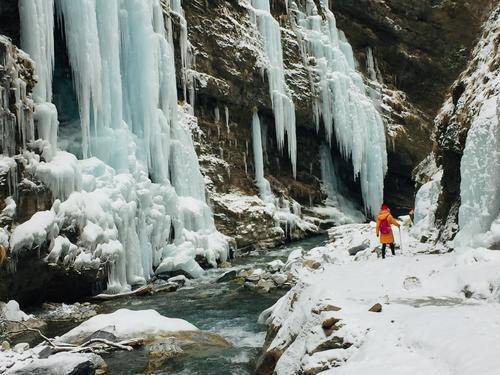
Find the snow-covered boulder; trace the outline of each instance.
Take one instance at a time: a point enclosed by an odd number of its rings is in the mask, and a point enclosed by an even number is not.
[[[198,328],[184,320],[164,317],[154,310],[142,310],[138,311],[125,309],[120,309],[112,313],[97,315],[89,319],[62,336],[57,341],[74,344],[80,344],[87,338],[94,333],[98,331],[110,332],[118,338],[122,339],[141,338],[152,339],[156,337],[188,331],[192,332],[199,331]]]

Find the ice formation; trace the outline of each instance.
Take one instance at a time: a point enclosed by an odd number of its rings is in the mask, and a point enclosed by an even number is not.
[[[194,80],[192,73],[192,68],[195,62],[195,57],[192,51],[193,47],[190,43],[188,39],[187,23],[182,5],[182,0],[170,0],[170,14],[174,15],[179,19],[180,33],[179,39],[180,47],[182,75],[181,73],[183,88],[183,97],[186,102],[189,97],[189,102],[191,105],[191,109],[194,110],[195,93]],[[168,35],[172,35],[171,29]]]
[[[51,103],[51,78],[53,62],[53,1],[20,1],[22,24],[23,46],[42,69],[36,91],[38,136],[44,139],[42,158],[30,152],[25,153],[27,167],[49,187],[57,200],[50,211],[37,214],[28,222],[31,229],[18,226],[10,239],[13,251],[50,240],[50,253],[46,261],[63,263],[78,268],[97,267],[105,262],[108,266],[108,291],[128,290],[131,285],[144,283],[155,271],[163,273],[181,269],[193,276],[201,275],[202,270],[194,258],[202,255],[213,266],[229,256],[228,239],[216,230],[211,210],[206,202],[204,185],[188,124],[192,119],[177,104],[173,40],[170,18],[164,16],[164,4],[159,0],[89,0],[85,1],[55,0],[55,7],[59,20],[64,27],[66,42],[79,109],[82,137],[81,152],[84,159],[78,160],[73,154],[57,149],[57,111]],[[64,236],[67,230],[81,233],[77,243],[70,243]],[[182,15],[180,1],[172,1],[172,10]],[[182,44],[182,59],[187,59],[186,46]]]
[[[330,149],[327,144],[323,144],[320,149],[321,173],[323,188],[327,196],[325,203],[326,206],[322,211],[319,207],[314,209],[321,211],[329,216],[339,224],[345,224],[364,221],[364,216],[362,213],[354,203],[346,197],[347,189],[339,178],[334,164],[332,158]]]
[[[43,155],[46,160],[50,161],[56,152],[58,127],[57,110],[52,103],[52,80],[54,64],[54,37],[53,33],[54,25],[54,0],[19,0],[19,9],[21,24],[21,44],[24,50],[28,52],[36,65],[37,81],[33,91],[33,99],[36,105],[34,115],[34,119],[38,133],[38,137],[48,142],[44,148]]]
[[[254,112],[252,122],[252,138],[255,172],[255,180],[259,193],[260,197],[266,206],[267,212],[272,215],[276,223],[276,227],[280,228],[284,227],[286,236],[297,226],[301,231],[310,231],[315,232],[317,229],[315,225],[303,219],[301,211],[301,205],[297,202],[293,200],[290,201],[284,197],[280,199],[273,194],[269,181],[265,178],[264,171],[264,166],[263,145],[266,139],[262,137],[262,126],[258,112]]]
[[[420,239],[423,235],[430,236],[433,231],[435,220],[435,214],[437,207],[440,194],[442,190],[441,181],[443,174],[442,168],[434,171],[434,172],[430,180],[420,187],[416,195],[415,200],[414,225],[411,230],[412,235]]]
[[[281,150],[285,143],[285,132],[288,146],[288,152],[292,165],[293,175],[296,176],[296,164],[297,152],[295,108],[289,89],[285,81],[285,71],[283,61],[283,54],[281,40],[281,29],[279,24],[273,17],[270,12],[270,4],[269,0],[251,0],[251,6],[249,6],[252,21],[257,27],[262,37],[264,45],[264,51],[268,61],[266,69],[269,83],[269,87],[275,119],[276,135],[278,146]]]
[[[2,67],[2,81],[0,84],[0,106],[3,110],[0,113],[0,153],[7,156],[14,156],[18,151],[18,146],[25,147],[28,143],[34,139],[34,130],[33,117],[31,113],[33,102],[30,95],[27,94],[27,81],[32,73],[30,67],[32,63],[31,59],[22,51],[16,48],[7,37],[0,35],[0,64]]]
[[[263,144],[261,129],[261,124],[259,116],[257,112],[254,112],[252,122],[252,141],[254,157],[255,172],[255,176],[256,184],[258,188],[260,195],[261,199],[266,203],[274,204],[274,200],[275,198],[273,194],[268,180],[264,176]]]
[[[497,83],[497,94],[483,102],[479,114],[473,121],[469,131],[461,163],[461,184],[460,188],[461,202],[459,213],[459,220],[460,232],[456,241],[461,244],[468,243],[473,245],[487,247],[500,246],[500,80],[497,73],[496,79]]]
[[[301,2],[290,0],[287,5],[293,28],[303,46],[304,61],[306,62],[313,58],[316,64],[310,68],[318,78],[318,83],[313,85],[317,91],[317,97],[314,105],[316,124],[318,129],[322,118],[328,142],[336,141],[343,157],[347,160],[352,160],[355,178],[359,178],[366,211],[373,214],[377,212],[383,199],[384,179],[387,169],[387,156],[384,123],[374,104],[367,94],[362,77],[357,71],[352,49],[342,32],[337,29],[334,15],[329,8],[328,0],[320,0],[317,4],[312,0]]]

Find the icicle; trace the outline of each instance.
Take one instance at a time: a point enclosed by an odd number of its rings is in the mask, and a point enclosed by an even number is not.
[[[252,141],[254,157],[255,173],[255,178],[257,187],[258,187],[261,199],[267,204],[273,205],[275,198],[268,181],[264,176],[264,169],[263,150],[262,145],[261,124],[259,116],[257,112],[254,112],[252,122]]]
[[[227,106],[225,104],[224,108],[225,116],[225,122],[227,131],[227,135],[231,134],[230,133],[229,120],[229,110]]]
[[[218,105],[214,108],[214,120],[216,124],[219,124],[220,122],[220,111]]]
[[[276,135],[278,146],[281,150],[285,143],[285,132],[287,136],[288,152],[292,165],[293,176],[296,176],[296,156],[297,158],[296,130],[295,107],[291,97],[290,91],[285,81],[285,77],[283,59],[283,54],[281,42],[281,31],[279,23],[274,19],[270,12],[269,0],[252,0],[250,9],[252,20],[256,25],[263,39],[265,53],[270,65],[266,68],[268,76],[270,94],[275,118]]]
[[[180,48],[182,72],[183,96],[184,100],[187,100],[189,93],[189,102],[194,110],[194,82],[193,77],[189,74],[194,64],[194,56],[192,52],[192,47],[188,39],[187,23],[181,0],[170,0],[170,4],[171,10],[179,20],[180,32]]]
[[[21,43],[22,47],[36,63],[37,83],[33,91],[33,98],[37,103],[50,102],[52,99],[52,79],[54,63],[54,40],[53,36],[54,24],[54,0],[19,0],[19,12],[21,24]]]

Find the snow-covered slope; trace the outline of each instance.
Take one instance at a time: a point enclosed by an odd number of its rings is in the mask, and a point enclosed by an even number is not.
[[[498,300],[500,293],[500,279],[498,275],[500,253],[484,250],[436,255],[428,254],[434,247],[420,243],[403,231],[403,249],[397,249],[397,256],[383,260],[371,251],[377,242],[372,225],[350,225],[336,228],[329,233],[333,242],[324,247],[314,249],[299,258],[295,257],[293,269],[298,281],[290,291],[272,307],[261,315],[261,320],[270,326],[269,347],[261,359],[259,369],[260,373],[271,373],[273,368],[276,374],[395,374],[438,374],[455,375],[476,373],[496,375],[500,364],[497,354],[498,344],[500,307]],[[367,248],[350,257],[348,251],[363,242]],[[379,302],[381,312],[368,311]]]

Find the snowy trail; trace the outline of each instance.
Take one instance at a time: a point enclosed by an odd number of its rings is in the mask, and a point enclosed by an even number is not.
[[[422,253],[433,249],[420,243],[405,234],[406,252],[383,260],[371,252],[372,246],[350,257],[347,250],[361,241],[369,241],[373,234],[371,225],[349,225],[335,229],[330,233],[336,240],[324,247],[313,249],[303,257],[303,261],[315,261],[322,265],[316,270],[298,266],[295,270],[298,275],[298,284],[272,308],[261,315],[261,319],[274,326],[281,327],[268,350],[283,353],[276,364],[276,374],[295,374],[305,372],[330,374],[435,374],[439,375],[498,374],[500,359],[497,354],[500,347],[496,339],[500,334],[500,278],[498,271],[500,264],[500,253],[481,249],[437,255]],[[341,319],[331,334],[320,327],[328,318]],[[382,304],[382,312],[376,313],[368,311],[376,303]],[[334,346],[331,340],[335,338],[343,343],[343,347]],[[327,311],[329,305],[340,307],[341,311]]]

